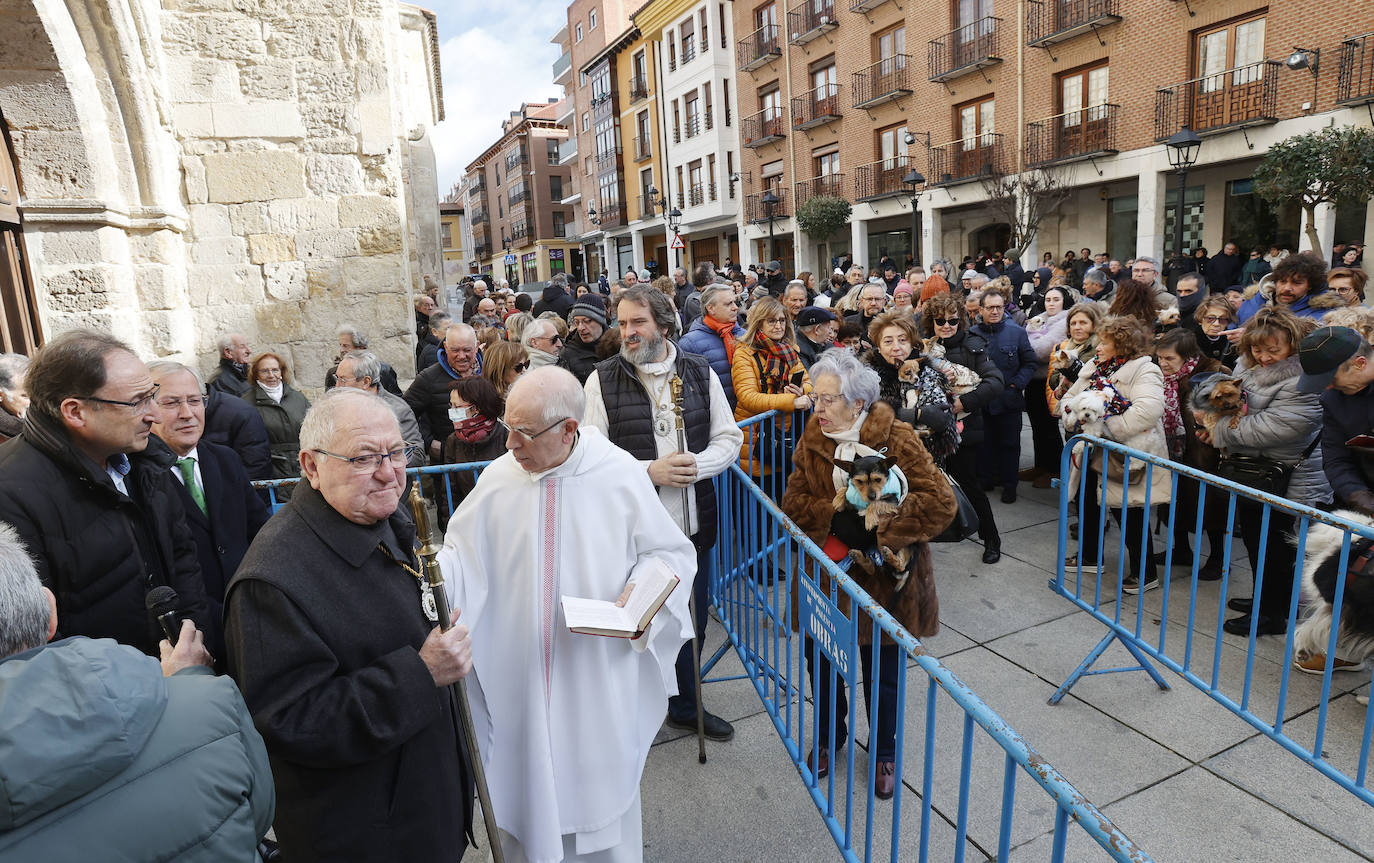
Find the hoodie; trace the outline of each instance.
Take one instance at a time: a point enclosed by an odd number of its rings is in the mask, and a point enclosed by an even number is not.
[[[75,637],[0,659],[0,836],[0,858],[18,860],[147,860],[216,861],[253,859],[255,847],[271,826],[274,810],[274,786],[263,742],[233,681],[200,666],[164,679],[158,662],[112,640]]]
[[[548,311],[553,311],[566,320],[573,305],[573,300],[561,287],[555,284],[549,284],[543,289],[540,300],[533,305],[530,313],[536,318]]]

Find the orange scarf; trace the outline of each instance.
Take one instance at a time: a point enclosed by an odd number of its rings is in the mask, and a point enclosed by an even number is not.
[[[736,345],[734,330],[737,326],[736,322],[721,322],[709,315],[704,315],[701,319],[706,326],[720,337],[724,344],[727,356],[727,361],[732,363]]]

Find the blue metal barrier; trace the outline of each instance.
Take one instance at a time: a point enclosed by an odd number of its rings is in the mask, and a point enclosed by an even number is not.
[[[721,523],[711,571],[711,601],[729,639],[705,667],[708,671],[731,646],[770,716],[844,860],[964,860],[967,854],[1007,861],[1012,847],[1051,831],[1050,861],[1064,861],[1070,820],[1076,823],[1116,861],[1151,860],[963,683],[856,584],[788,519],[746,470],[737,465],[717,479]],[[879,685],[884,651],[872,650],[869,668],[860,668],[858,642],[863,631],[876,643],[885,637],[896,645],[902,664],[896,683],[895,794],[889,803],[875,802],[876,760],[871,742],[865,771],[856,779],[858,745],[836,740],[837,682],[852,684],[846,723],[852,738],[860,741],[856,686],[864,670],[875,683],[866,714],[868,729],[876,728],[883,699]],[[803,666],[809,659],[815,667],[823,655],[829,660],[830,698],[817,704]],[[828,714],[829,735],[819,743],[830,755],[830,774],[818,781],[808,756],[817,741],[821,710]],[[907,675],[909,661],[924,675],[924,685],[908,694]],[[1022,769],[1032,778],[1034,793],[1017,795],[1017,780]],[[904,787],[903,769],[906,762],[919,769],[910,792]],[[908,699],[919,727],[907,740]],[[914,792],[918,813],[906,815],[902,803]],[[979,743],[978,768],[992,764],[991,775],[975,774],[975,742]],[[950,747],[937,746],[937,729],[949,729]],[[904,815],[919,822],[909,837],[902,832]],[[774,422],[772,414],[749,419],[742,426]],[[998,809],[987,799],[996,787]],[[949,762],[957,748],[957,769]]]
[[[704,684],[732,680],[740,676],[705,677],[732,647],[770,717],[845,861],[913,860],[913,852],[902,831],[904,798],[914,792],[919,806],[915,860],[1009,859],[1012,847],[1051,832],[1050,862],[1064,862],[1071,820],[1118,862],[1149,863],[1152,859],[1121,832],[972,691],[807,539],[748,473],[737,464],[715,480],[719,496],[719,537],[708,574],[712,607],[729,639],[703,666]],[[876,643],[886,637],[895,644],[902,662],[896,689],[896,788],[890,803],[875,803],[876,759],[871,757],[856,783],[857,747],[836,739],[837,681],[849,683],[847,722],[851,737],[859,741],[856,685],[865,670],[876,683],[882,671],[883,651],[874,649],[868,669],[860,668],[858,642],[862,626]],[[441,506],[452,512],[459,500],[452,481],[456,475],[479,474],[488,462],[409,469],[411,481],[426,477],[440,486]],[[824,655],[830,661],[830,699],[816,707],[804,674],[808,651],[813,665]],[[806,758],[818,735],[820,709],[827,711],[831,731],[822,744],[830,756],[831,771],[818,781]],[[913,742],[905,740],[908,697],[921,724]],[[865,718],[873,729],[884,699],[876,684]],[[254,482],[279,507],[276,490],[299,479]],[[920,779],[909,793],[902,777],[906,761],[919,765]],[[925,674],[925,685],[908,694],[908,662]],[[1039,793],[1017,795],[1017,781],[1023,769],[1031,778]],[[771,412],[740,422],[741,427],[766,427],[778,421]],[[959,740],[950,748],[937,747],[937,729],[949,729]],[[781,498],[790,463],[770,492]],[[979,806],[991,788],[997,788],[996,805]],[[792,612],[794,589],[802,616]],[[990,764],[994,776],[974,775]],[[861,818],[862,835],[856,832],[855,817]],[[948,762],[957,748],[958,767]]]
[[[1296,739],[1285,731],[1297,630],[1304,621],[1299,603],[1309,532],[1319,525],[1329,525],[1341,532],[1340,553],[1331,619],[1340,621],[1352,541],[1374,538],[1374,528],[1273,495],[1262,493],[1185,465],[1096,437],[1076,436],[1065,447],[1061,467],[1058,557],[1051,589],[1108,627],[1108,632],[1049,700],[1056,704],[1082,676],[1144,669],[1162,690],[1170,687],[1151,660],[1174,672],[1244,721],[1366,803],[1374,804],[1374,792],[1367,784],[1374,709],[1365,706],[1363,721],[1328,722],[1333,699],[1353,699],[1351,691],[1371,681],[1369,673],[1335,674],[1339,629],[1335,624],[1321,640],[1325,648],[1315,731],[1310,739]],[[1246,637],[1224,631],[1228,599],[1244,598],[1243,574],[1250,562],[1233,560],[1238,526],[1241,542],[1255,543],[1254,602],[1259,603],[1265,579],[1284,579],[1290,589],[1287,604],[1278,609],[1287,620],[1281,655],[1276,656],[1277,641],[1261,641],[1258,613],[1251,613]],[[1165,547],[1157,588],[1126,594],[1128,561],[1135,574],[1148,570],[1151,542],[1149,510],[1159,502],[1151,484],[1161,470],[1168,473],[1171,501],[1178,501],[1181,481],[1198,483],[1196,509],[1186,512],[1172,504],[1163,523]],[[1123,488],[1143,474],[1144,500],[1136,518],[1119,516],[1121,500],[1108,500],[1108,477],[1095,470],[1082,470],[1070,481],[1072,465],[1101,466],[1108,456],[1121,459],[1109,472],[1118,474]],[[1172,579],[1175,529],[1180,518],[1195,536],[1187,578]],[[1219,580],[1201,579],[1204,534],[1223,535],[1222,548],[1208,551],[1223,556]],[[1096,669],[1092,667],[1115,640],[1138,662],[1132,666]],[[1284,541],[1296,546],[1293,570],[1265,565]],[[1223,652],[1225,645],[1244,652],[1243,671],[1223,670]],[[1105,537],[1108,511],[1112,510],[1121,535],[1110,552]],[[1071,546],[1067,528],[1071,513],[1078,515],[1079,537]],[[1251,705],[1272,698],[1277,709],[1262,715]],[[1213,640],[1210,656],[1197,661],[1208,637]],[[1294,523],[1291,537],[1272,524]],[[1091,543],[1083,525],[1097,524]],[[1268,674],[1268,658],[1278,658],[1278,668]],[[1137,549],[1134,523],[1137,518],[1141,525]],[[1238,509],[1251,514],[1238,524]],[[1096,497],[1095,513],[1086,499]],[[1223,511],[1224,525],[1216,527]]]
[[[454,511],[461,500],[461,494],[455,491],[454,478],[471,474],[473,482],[490,461],[468,463],[409,468],[406,472],[409,482],[422,481],[422,477],[429,478],[432,483],[440,484],[442,488],[437,492],[430,488],[425,489],[427,495],[438,504],[445,518]],[[267,493],[269,511],[274,514],[285,502],[279,498],[278,490],[294,487],[301,480],[297,478],[253,481],[252,486]]]

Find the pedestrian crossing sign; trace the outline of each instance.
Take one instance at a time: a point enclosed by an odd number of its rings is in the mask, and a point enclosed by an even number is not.
[[[509,266],[516,264],[516,258],[515,254],[511,253],[507,253],[504,257],[504,265]]]

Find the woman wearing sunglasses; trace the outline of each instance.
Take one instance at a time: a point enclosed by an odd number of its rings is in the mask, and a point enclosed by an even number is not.
[[[1004,390],[1003,376],[987,353],[988,343],[980,334],[970,332],[961,301],[947,294],[932,297],[926,305],[921,328],[926,338],[933,338],[944,348],[946,361],[968,367],[980,376],[981,382],[971,391],[952,398],[952,406],[957,420],[962,423],[960,445],[945,459],[945,469],[961,486],[978,514],[980,538],[984,544],[983,563],[992,564],[1000,560],[1000,537],[989,501],[976,476],[976,467],[984,437],[982,409]]]
[[[529,357],[525,348],[515,342],[497,342],[484,348],[482,355],[482,374],[492,385],[500,398],[504,398],[510,387],[530,366]]]

